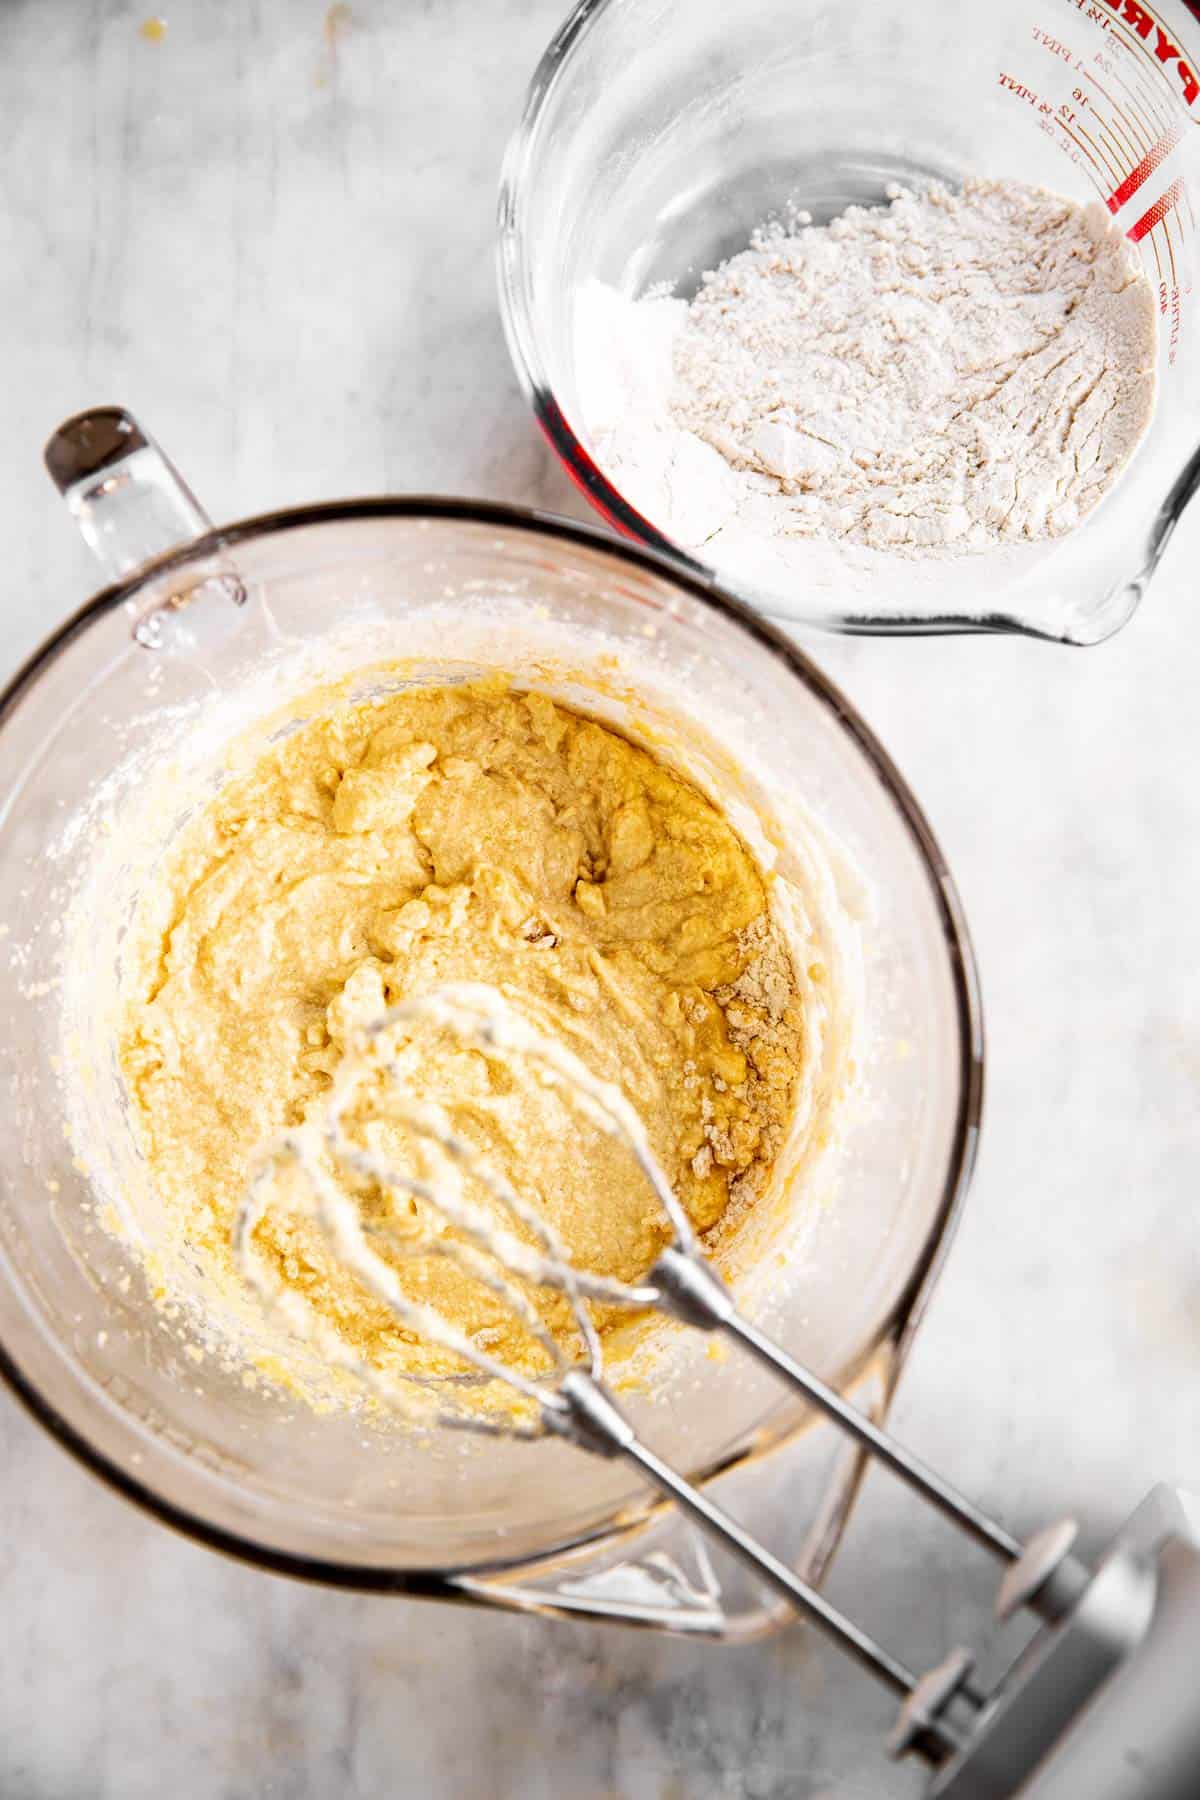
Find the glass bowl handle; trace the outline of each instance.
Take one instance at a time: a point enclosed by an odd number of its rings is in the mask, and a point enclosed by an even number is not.
[[[101,407],[73,415],[54,432],[44,450],[45,464],[88,545],[111,581],[121,579],[156,557],[211,530],[211,522],[173,464],[127,411],[119,407]]]

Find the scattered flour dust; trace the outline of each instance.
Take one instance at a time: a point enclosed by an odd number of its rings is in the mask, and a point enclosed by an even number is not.
[[[1021,185],[969,180],[961,191],[891,189],[887,207],[851,207],[825,227],[807,226],[806,215],[758,230],[747,249],[707,275],[691,303],[659,292],[635,301],[595,282],[581,292],[576,322],[581,410],[599,462],[625,497],[674,542],[749,578],[771,579],[815,541],[920,558],[993,550],[1068,533],[1113,485],[1149,426],[1155,399],[1156,314],[1152,287],[1104,210]]]

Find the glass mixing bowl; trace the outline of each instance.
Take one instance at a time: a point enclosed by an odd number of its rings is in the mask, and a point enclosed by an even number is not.
[[[824,546],[787,587],[753,587],[727,566],[721,578],[767,613],[851,632],[1011,630],[1082,644],[1104,639],[1131,616],[1200,477],[1200,296],[1197,292],[1196,210],[1200,210],[1200,21],[1180,0],[1143,8],[1127,0],[1025,0],[882,8],[868,0],[748,0],[732,9],[721,0],[581,0],[543,57],[506,158],[498,217],[501,303],[513,360],[539,421],[570,475],[614,527],[654,549],[677,548],[615,488],[595,459],[581,407],[576,301],[593,280],[634,298],[661,282],[688,297],[704,273],[746,245],[753,227],[798,205],[822,224],[849,205],[882,203],[889,183],[958,182],[970,175],[1042,185],[1080,202],[1100,199],[1138,250],[1160,304],[1158,403],[1150,432],[1112,492],[1073,534],[1041,544],[940,561],[893,558],[855,575]]]
[[[64,1035],[62,995],[84,962],[107,968],[120,952],[119,879],[99,899],[82,935],[63,929],[102,844],[121,843],[122,808],[156,769],[218,759],[231,731],[321,680],[396,657],[430,681],[496,668],[568,700],[601,668],[608,716],[634,734],[665,711],[684,720],[772,804],[785,867],[791,801],[832,822],[876,901],[866,949],[868,1002],[863,1091],[836,1163],[836,1190],[805,1225],[804,1253],[752,1295],[756,1317],[792,1351],[881,1412],[928,1292],[972,1163],[981,1094],[981,1028],[971,952],[952,880],[899,774],[849,705],[793,645],[701,576],[588,528],[518,509],[457,500],[379,498],[276,513],[214,531],[164,458],[127,415],[109,409],[73,420],[52,439],[47,461],[88,540],[116,579],[53,635],[11,682],[0,703],[1,1066],[11,1122],[0,1158],[0,1366],[36,1416],[89,1467],[161,1518],[258,1563],[333,1582],[614,1616],[725,1636],[761,1629],[776,1616],[736,1570],[719,1575],[628,1474],[562,1444],[420,1439],[348,1411],[319,1414],[209,1357],[197,1362],[153,1306],[140,1257],[96,1215],[97,1188],[64,1130],[64,1063],[82,1065],[82,1036]],[[811,1577],[820,1573],[846,1513],[857,1473],[835,1438],[750,1364],[712,1365],[698,1335],[662,1393],[635,1396],[629,1406],[653,1446],[696,1475],[719,1476],[741,1505]],[[111,1066],[112,1015],[74,1024],[101,1033]],[[87,1166],[105,1165],[105,1144],[91,1141]],[[161,849],[182,820],[162,815]]]

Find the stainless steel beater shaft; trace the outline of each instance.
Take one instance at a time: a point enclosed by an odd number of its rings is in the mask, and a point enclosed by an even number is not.
[[[661,1254],[649,1278],[658,1292],[659,1304],[686,1323],[708,1331],[721,1330],[744,1346],[756,1359],[781,1376],[851,1437],[854,1441],[989,1552],[1004,1562],[1014,1562],[1022,1556],[1023,1544],[819,1378],[741,1316],[729,1290],[711,1267],[673,1246]]]
[[[623,1458],[641,1471],[661,1493],[673,1501],[711,1537],[720,1542],[798,1610],[828,1633],[843,1650],[904,1700],[916,1692],[919,1678],[847,1617],[690,1482],[648,1448],[597,1380],[577,1369],[564,1378],[558,1390],[567,1403],[566,1415],[553,1415],[553,1428],[595,1454]],[[930,1729],[935,1742],[934,1761],[958,1744],[943,1722]]]
[[[961,1747],[965,1738],[954,1729],[944,1706],[935,1718],[921,1707],[920,1696],[931,1677],[919,1677],[869,1635],[640,1440],[631,1424],[595,1378],[577,1369],[564,1377],[556,1392],[566,1404],[566,1413],[545,1411],[546,1423],[592,1452],[629,1461],[702,1528],[833,1639],[843,1650],[907,1703],[912,1745],[936,1764]],[[722,1279],[695,1252],[675,1244],[661,1254],[647,1279],[657,1306],[697,1329],[724,1332],[801,1393],[858,1444],[985,1549],[1012,1568],[1027,1554],[1020,1542],[742,1316]],[[1058,1618],[1086,1587],[1088,1572],[1064,1552],[1047,1565],[1044,1580],[1031,1579],[1020,1599],[1047,1619]],[[941,1697],[977,1711],[983,1698],[968,1685],[969,1659],[959,1651]]]
[[[1094,1575],[1068,1553],[1074,1525],[1050,1529],[1023,1546],[743,1318],[717,1274],[693,1252],[675,1245],[663,1253],[649,1276],[655,1304],[700,1329],[723,1330],[784,1378],[852,1437],[1008,1566],[997,1607],[1002,1616],[1022,1604],[1041,1614],[1044,1626],[994,1690],[983,1695],[968,1683],[974,1658],[960,1648],[920,1679],[645,1445],[594,1375],[572,1369],[557,1386],[558,1411],[546,1410],[546,1423],[588,1451],[628,1461],[706,1533],[732,1553],[903,1701],[888,1745],[894,1756],[914,1752],[932,1765],[930,1800],[1083,1800],[1193,1800],[1200,1757],[1200,1708],[1195,1704],[1200,1623],[1200,1505],[1166,1489],[1155,1490],[1101,1558]]]
[[[335,1251],[404,1328],[449,1350],[486,1382],[502,1383],[536,1406],[533,1425],[442,1406],[434,1422],[526,1438],[551,1432],[594,1454],[624,1460],[903,1702],[889,1745],[896,1756],[913,1750],[935,1767],[930,1794],[941,1800],[1082,1800],[1194,1800],[1200,1755],[1200,1708],[1195,1705],[1195,1671],[1200,1665],[1200,1505],[1164,1489],[1149,1498],[1091,1573],[1070,1554],[1075,1525],[1067,1520],[1022,1544],[740,1314],[730,1291],[707,1261],[625,1095],[597,1080],[570,1051],[538,1036],[493,991],[461,983],[403,1003],[367,1030],[365,1054],[339,1075],[319,1140],[289,1132],[251,1182],[234,1226],[234,1252],[267,1306],[278,1304],[277,1283],[253,1251],[254,1230],[269,1200],[271,1171],[284,1160],[307,1169],[311,1188],[309,1211]],[[997,1605],[1002,1618],[1022,1606],[1040,1614],[1044,1626],[998,1686],[985,1696],[969,1684],[973,1656],[960,1648],[919,1678],[646,1445],[603,1385],[601,1344],[586,1302],[658,1309],[704,1332],[723,1331],[1006,1567]],[[495,1054],[527,1054],[550,1081],[564,1082],[599,1129],[624,1141],[673,1228],[674,1240],[636,1287],[575,1269],[555,1232],[438,1110],[404,1098],[403,1069],[385,1039],[389,1028],[426,1023]],[[453,1256],[508,1307],[550,1359],[550,1374],[532,1378],[503,1362],[403,1289],[394,1268],[375,1252],[353,1199],[331,1178],[322,1156],[394,1193],[415,1197],[455,1228],[426,1249]],[[524,1238],[476,1207],[456,1183],[437,1185],[355,1141],[342,1125],[347,1103],[368,1072],[395,1083],[390,1111],[453,1168],[471,1175]],[[576,1321],[586,1367],[572,1361],[546,1330],[517,1279],[560,1292]],[[462,1579],[475,1596],[505,1603],[490,1582]],[[338,1359],[368,1381],[374,1373],[344,1350]]]

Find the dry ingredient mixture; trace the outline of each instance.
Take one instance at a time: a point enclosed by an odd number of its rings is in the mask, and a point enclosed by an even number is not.
[[[722,1237],[762,1192],[787,1132],[804,1043],[804,1018],[791,956],[772,919],[760,869],[723,815],[683,778],[615,732],[539,697],[494,682],[398,692],[313,718],[226,782],[169,856],[145,910],[128,985],[119,1056],[139,1142],[162,1205],[216,1281],[237,1283],[228,1233],[260,1147],[280,1129],[318,1117],[351,1034],[397,1000],[455,979],[486,982],[633,1101],[678,1195],[701,1230]],[[406,1067],[411,1088],[446,1105],[457,1125],[554,1225],[579,1265],[636,1281],[667,1237],[661,1215],[621,1149],[580,1129],[577,1112],[550,1087],[532,1104],[503,1068],[467,1047],[434,1039],[415,1043]],[[415,1341],[331,1256],[310,1219],[281,1207],[261,1222],[256,1242],[281,1279],[358,1356],[386,1371],[441,1370],[445,1354]],[[369,1185],[354,1195],[411,1297],[432,1305],[484,1347],[522,1362],[530,1345],[506,1308],[434,1245],[446,1222]],[[366,1092],[357,1126],[368,1146],[393,1154],[392,1125]],[[552,1330],[565,1316],[559,1300],[537,1298]]]
[[[798,543],[820,539],[915,557],[982,551],[1068,533],[1112,487],[1150,423],[1155,395],[1156,308],[1150,284],[1105,211],[1022,185],[969,180],[959,193],[934,184],[920,194],[896,188],[886,208],[851,207],[825,227],[772,225],[755,233],[749,248],[706,276],[691,303],[660,294],[634,301],[594,283],[580,297],[576,334],[582,410],[601,465],[625,496],[672,539],[748,576],[776,573]]]

